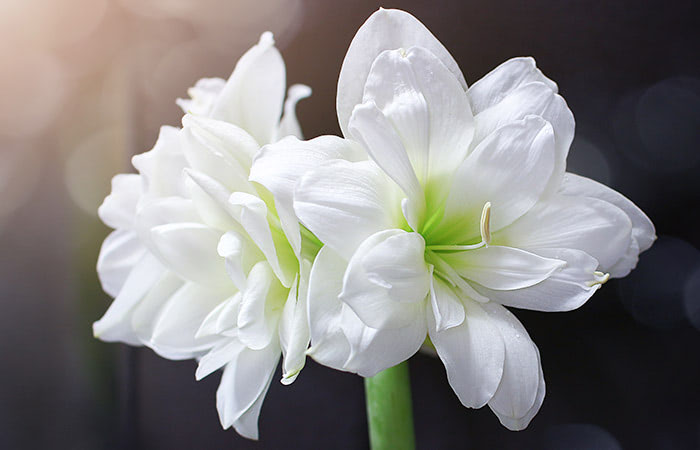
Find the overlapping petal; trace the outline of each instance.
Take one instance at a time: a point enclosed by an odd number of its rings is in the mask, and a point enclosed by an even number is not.
[[[456,62],[444,47],[421,22],[411,15],[403,11],[391,9],[380,9],[371,16],[358,30],[349,47],[342,65],[338,83],[336,103],[339,123],[344,135],[348,137],[348,122],[355,106],[361,103],[366,81],[372,65],[378,55],[386,50],[405,49],[412,47],[423,47],[437,57],[459,81],[462,86],[466,91],[466,82]]]

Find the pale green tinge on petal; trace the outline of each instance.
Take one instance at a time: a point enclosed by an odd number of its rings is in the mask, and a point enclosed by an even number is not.
[[[544,382],[537,348],[520,322],[506,309],[494,303],[489,303],[482,306],[502,336],[505,347],[505,355],[503,369],[503,374],[497,389],[488,404],[504,426],[515,431],[524,429],[537,411],[542,402],[543,396],[539,396],[540,390],[544,392]]]
[[[422,222],[425,209],[425,200],[423,190],[416,175],[407,151],[404,146],[400,137],[387,118],[372,100],[371,100],[356,107],[350,120],[349,129],[352,136],[364,146],[370,156],[402,189],[407,198],[406,218],[413,229],[417,230]]]
[[[431,243],[469,243],[471,239],[480,239],[480,219],[483,208],[487,201],[491,203],[490,231],[494,232],[508,225],[532,208],[544,193],[554,169],[554,144],[552,127],[544,120],[534,115],[522,120],[513,122],[498,129],[478,145],[462,164],[455,174],[445,208],[443,221],[433,230],[426,233]]]
[[[271,229],[268,219],[268,211],[265,202],[258,197],[241,192],[233,192],[228,200],[228,210],[254,242],[265,256],[275,274],[285,287],[289,287],[293,281],[298,264],[289,243],[280,231]]]
[[[258,439],[258,431],[257,422],[264,398],[275,372],[281,352],[279,347],[274,341],[271,345],[260,350],[253,350],[242,346],[230,355],[230,361],[225,367],[217,393],[217,408],[223,429],[233,426],[239,434],[250,439]]]
[[[338,83],[336,103],[339,123],[344,136],[348,136],[348,122],[355,106],[361,103],[364,90],[365,83],[375,58],[385,50],[406,49],[413,47],[422,47],[434,54],[459,81],[465,91],[467,86],[463,76],[456,62],[444,47],[421,22],[411,15],[403,11],[392,9],[381,9],[376,12],[360,27],[350,45],[342,66]]]
[[[307,300],[309,275],[311,268],[311,262],[304,260],[301,264],[300,276],[290,290],[289,295],[286,301],[280,322],[279,330],[280,340],[283,352],[283,377],[281,381],[284,384],[291,384],[296,378],[305,365],[305,353],[310,342],[309,326],[307,319]]]
[[[424,301],[428,295],[430,283],[430,273],[423,256],[425,245],[422,237],[416,233],[408,233],[402,230],[387,230],[372,235],[361,244],[350,260],[343,281],[343,289],[339,298],[349,305],[362,321],[369,326],[380,329],[402,328],[418,320],[424,307]]]
[[[240,309],[238,317],[238,338],[249,347],[256,350],[266,347],[274,340],[285,299],[287,298],[287,292],[274,275],[268,263],[262,260],[253,267],[248,275],[246,290],[242,294]]]
[[[274,45],[272,33],[267,32],[262,34],[259,43],[246,52],[238,62],[232,74],[228,80],[212,110],[211,118],[231,123],[247,131],[261,145],[273,142],[282,111],[286,85],[286,75],[284,63],[280,54]]]
[[[255,263],[264,259],[264,255],[247,239],[239,233],[235,231],[229,231],[222,235],[217,247],[218,254],[225,259],[225,263],[226,271],[234,285],[241,291],[245,290],[247,286],[247,275]]]
[[[427,316],[429,336],[440,358],[445,366],[450,385],[464,406],[472,408],[481,408],[492,398],[498,387],[503,374],[505,351],[504,341],[496,325],[484,309],[483,305],[465,298],[462,301],[466,314],[463,324],[438,332],[433,312],[428,309]]]
[[[367,159],[366,154],[360,145],[352,141],[333,136],[322,136],[306,141],[301,141],[295,137],[289,136],[275,143],[264,146],[255,157],[250,173],[250,180],[261,184],[273,194],[275,207],[279,216],[281,225],[295,253],[299,256],[301,251],[301,239],[299,223],[293,207],[294,191],[297,182],[305,173],[317,168],[321,163],[336,159],[345,160],[353,162]]]
[[[318,169],[310,171],[299,180],[294,197],[294,209],[301,222],[320,240],[348,259],[363,241],[376,232],[402,226],[401,213],[396,210],[401,193],[373,162],[367,161],[353,163],[341,160],[333,160],[322,164]]]

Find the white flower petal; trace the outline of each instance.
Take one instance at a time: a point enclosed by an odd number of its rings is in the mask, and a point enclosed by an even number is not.
[[[308,321],[310,329],[311,346],[307,353],[320,363],[338,370],[343,370],[350,353],[349,344],[341,328],[342,310],[349,307],[341,302],[338,297],[342,289],[343,278],[348,262],[328,246],[323,246],[317,255],[310,272],[308,295]]]
[[[190,282],[185,284],[169,298],[158,314],[153,327],[153,333],[150,341],[146,344],[160,354],[170,358],[170,352],[184,353],[183,358],[192,357],[212,347],[216,338],[197,338],[196,334],[203,321],[214,308],[227,298],[228,293]]]
[[[371,236],[362,243],[350,260],[343,281],[343,289],[339,298],[351,307],[364,323],[374,328],[382,329],[401,328],[417,321],[423,309],[423,303],[429,291],[430,281],[430,272],[424,260],[425,240],[418,234],[394,229],[379,232]]]
[[[154,254],[158,255],[159,251],[152,241],[151,230],[158,226],[179,223],[199,223],[200,219],[193,203],[190,199],[172,196],[174,197],[146,197],[142,198],[138,205],[135,223],[135,229],[139,235],[142,243],[150,249]]]
[[[523,119],[530,115],[540,116],[552,125],[554,132],[557,152],[565,160],[570,145],[573,139],[575,126],[573,115],[562,97],[553,90],[547,84],[540,82],[532,82],[519,86],[503,97],[500,101],[477,113],[475,117],[476,124],[475,145],[498,128],[513,121]]]
[[[311,87],[301,84],[295,84],[288,88],[287,97],[284,104],[284,112],[279,124],[276,132],[273,138],[273,142],[278,140],[286,136],[293,136],[302,139],[303,137],[301,128],[297,119],[295,110],[297,103],[301,100],[310,96],[312,92]]]
[[[219,78],[202,78],[196,82],[195,86],[188,89],[188,94],[191,99],[177,99],[176,104],[186,113],[194,114],[204,116],[209,115],[215,103],[226,84],[226,80]]]
[[[430,291],[431,305],[436,325],[436,331],[440,332],[462,324],[465,319],[465,311],[461,301],[447,283],[434,276],[431,279],[431,289]]]
[[[283,352],[283,377],[281,382],[286,385],[292,383],[305,365],[305,352],[308,347],[310,339],[309,326],[307,319],[307,301],[309,273],[311,269],[311,261],[304,260],[301,267],[298,284],[293,285],[290,291],[289,296],[285,304],[279,328],[280,340]]]
[[[482,306],[498,329],[505,344],[505,357],[502,377],[498,388],[488,403],[490,408],[495,412],[503,425],[512,430],[521,430],[525,428],[534,414],[530,414],[534,406],[541,404],[541,399],[537,402],[540,383],[543,383],[542,372],[537,348],[520,322],[508,311],[499,305],[490,302]]]
[[[247,147],[251,147],[253,152],[259,148],[252,139],[233,125],[228,125],[231,129],[240,131],[239,136],[232,136],[225,134],[225,130],[215,130],[217,134],[201,126],[193,120],[184,120],[182,123],[189,124],[182,129],[183,151],[187,159],[189,167],[206,174],[222,184],[231,191],[240,191],[254,194],[255,190],[248,180],[248,171],[253,157],[246,155],[251,149],[241,150]],[[230,154],[236,152],[241,154],[238,159]],[[244,136],[253,143],[247,142]],[[202,123],[208,123],[201,119]],[[218,123],[226,125],[222,122]]]
[[[150,287],[148,291],[133,308],[131,312],[131,326],[134,332],[141,342],[148,344],[152,340],[154,329],[157,324],[159,315],[172,296],[182,288],[186,282],[171,271],[165,271],[163,275]],[[159,352],[161,356],[171,359],[186,359],[195,356],[190,352],[170,349],[167,353]]]
[[[309,284],[308,315],[312,345],[307,353],[320,363],[338,370],[354,372],[366,377],[373,376],[380,371],[404,361],[414,354],[426,338],[425,322],[422,316],[406,327],[388,330],[379,330],[366,326],[348,305],[343,303],[338,299],[347,262],[329,247],[325,245],[318,254],[312,268]]]
[[[247,285],[247,275],[254,264],[263,259],[263,255],[254,247],[251,242],[236,231],[230,231],[222,235],[217,247],[218,254],[225,259],[225,263],[226,271],[236,287],[242,291],[246,289]]]
[[[132,228],[134,219],[136,212],[136,206],[139,198],[142,194],[142,180],[140,176],[135,174],[118,174],[112,178],[112,188],[111,192],[104,200],[98,210],[98,214],[101,220],[107,225],[114,229],[125,228]]]
[[[437,231],[431,234],[431,241],[452,243],[466,241],[480,236],[480,218],[485,202],[491,202],[490,230],[494,232],[510,224],[536,204],[544,192],[553,173],[554,161],[554,145],[552,127],[540,117],[531,116],[521,121],[513,122],[500,128],[482,141],[457,170],[446,205],[444,218]]]
[[[358,374],[364,377],[371,377],[382,371],[408,359],[418,351],[426,338],[427,330],[424,312],[425,303],[421,301],[419,313],[414,321],[404,327],[392,329],[377,329],[366,326],[346,304],[342,311],[341,322],[343,333],[347,338],[350,346],[350,353],[345,365],[341,370],[347,370]]]
[[[230,338],[232,339],[223,340],[219,343],[216,346],[200,359],[195,375],[196,380],[200,380],[226,365],[232,360],[232,356],[241,351],[245,346],[237,338]]]
[[[275,334],[287,293],[274,275],[268,263],[263,261],[253,266],[248,276],[247,287],[242,296],[238,321],[238,337],[244,344],[253,349],[261,349],[269,345]]]
[[[239,434],[250,439],[258,439],[258,429],[257,424],[261,406],[275,371],[280,355],[279,345],[274,344],[260,350],[253,350],[243,346],[231,355],[231,362],[225,367],[217,393],[217,405],[220,421],[224,429],[233,426]]]
[[[353,163],[341,160],[334,160],[323,164],[317,169],[309,172],[300,179],[294,194],[294,209],[301,222],[323,242],[348,259],[363,241],[374,233],[401,225],[401,212],[396,210],[400,194],[393,184],[374,163],[367,161]]]
[[[240,233],[245,233],[242,227],[232,216],[229,210],[228,200],[231,194],[229,189],[214,179],[203,173],[189,169],[184,169],[186,187],[194,207],[202,222],[214,228],[221,230],[234,230]]]
[[[381,53],[373,63],[364,91],[363,102],[374,101],[396,131],[401,140],[419,180],[425,185],[433,178],[442,185],[466,156],[473,134],[473,118],[467,97],[459,81],[437,57],[424,48],[414,47],[407,50],[392,50]]]
[[[184,191],[181,174],[183,169],[187,166],[187,162],[182,152],[180,138],[180,129],[169,126],[163,126],[152,150],[132,157],[132,165],[140,172],[144,187],[144,191],[150,195],[158,197],[183,195]]]
[[[562,269],[567,263],[557,259],[545,258],[529,252],[515,248],[499,246],[487,246],[480,249],[440,254],[442,259],[455,269],[457,273],[468,280],[473,281],[491,289],[502,290],[519,289],[534,285],[546,279],[555,272]]]
[[[556,93],[558,89],[556,83],[549,79],[536,67],[535,60],[530,57],[515,57],[501,64],[469,87],[468,93],[474,113],[477,114],[486,109],[497,104],[519,87],[534,82],[540,82],[544,84],[551,90]]]
[[[538,204],[512,224],[494,235],[492,241],[499,244],[533,251],[539,248],[566,248],[582,250],[598,260],[604,272],[622,257],[629,246],[632,225],[627,215],[619,208],[607,202],[593,198],[571,197],[558,195]]]
[[[632,223],[631,237],[634,242],[630,242],[626,253],[614,268],[604,268],[610,272],[612,277],[622,277],[627,275],[636,265],[638,253],[648,249],[656,238],[654,225],[650,220],[635,204],[618,192],[593,180],[570,173],[566,173],[559,193],[569,196],[580,196],[600,199],[615,205],[627,214]],[[638,248],[635,253],[634,247]]]
[[[238,333],[237,326],[238,317],[240,309],[240,305],[242,296],[241,292],[237,292],[231,297],[222,302],[208,314],[202,322],[195,336],[197,338],[206,336],[217,335],[223,335],[229,337],[237,337]]]
[[[440,358],[445,366],[449,383],[464,406],[472,408],[480,408],[492,398],[501,380],[505,358],[504,342],[498,328],[479,303],[463,298],[466,317],[461,325],[437,332],[433,311],[427,311],[428,330],[430,338]]]
[[[459,81],[462,86],[466,91],[466,82],[457,64],[449,53],[439,41],[432,35],[428,29],[413,16],[403,11],[380,9],[371,16],[360,28],[353,39],[343,62],[338,82],[337,99],[337,107],[339,123],[344,135],[348,137],[348,130],[347,126],[354,107],[361,102],[366,80],[373,62],[377,56],[385,50],[392,50],[402,48],[407,49],[415,46],[425,48],[439,58],[442,62]]]
[[[226,273],[223,259],[218,254],[216,249],[222,233],[200,223],[172,223],[151,228],[151,239],[164,263],[169,268],[188,280],[196,282],[206,286],[225,288],[232,286],[230,280]]]
[[[268,211],[265,202],[256,196],[241,192],[234,192],[228,199],[228,211],[239,223],[265,256],[275,274],[285,287],[289,287],[293,281],[298,265],[296,258],[285,236],[278,232],[273,232],[267,220]]]
[[[260,147],[254,138],[244,129],[234,124],[223,121],[205,117],[187,114],[182,119],[183,129],[189,129],[200,144],[215,150],[215,152],[220,153],[229,160],[234,161],[240,166],[248,172],[253,159]]]
[[[425,183],[428,167],[430,124],[428,106],[416,79],[412,65],[404,49],[383,51],[374,61],[367,79],[362,100],[364,105],[373,102],[386,119],[382,126],[392,127],[401,142],[400,146],[405,152],[418,180]],[[384,168],[385,164],[382,154],[376,154],[378,149],[373,146],[372,138],[362,137],[369,132],[363,130],[365,122],[360,122],[360,117],[351,118],[349,125],[350,132],[366,144],[372,156]],[[353,116],[358,114],[355,109]]]
[[[429,177],[433,179],[439,190],[440,184],[445,185],[445,177],[451,175],[467,154],[474,132],[474,120],[468,98],[464,92],[463,85],[457,77],[432,53],[421,47],[414,47],[409,50],[406,57],[410,61],[419,88],[427,103],[430,123],[428,167]]]
[[[350,133],[357,141],[362,143],[371,157],[401,188],[410,202],[408,210],[412,213],[407,218],[412,226],[416,229],[423,213],[424,201],[423,191],[415,172],[408,154],[399,136],[388,119],[371,100],[356,107],[350,120],[349,127]]]
[[[329,160],[336,159],[351,161],[360,161],[367,158],[366,154],[360,145],[352,141],[333,136],[323,136],[307,141],[301,141],[294,137],[287,137],[275,143],[264,146],[255,157],[250,173],[250,180],[261,184],[273,194],[276,208],[282,227],[297,256],[301,250],[301,239],[299,225],[293,206],[294,189],[298,180],[307,172],[318,167],[322,163]]]
[[[97,271],[103,290],[113,297],[117,297],[130,273],[135,266],[142,258],[147,249],[144,246],[140,241],[136,233],[130,230],[119,229],[109,234],[101,246],[97,264]]]
[[[96,338],[109,342],[121,341],[133,345],[142,345],[140,341],[134,334],[130,321],[130,315],[133,308],[148,292],[151,287],[164,275],[165,269],[157,259],[147,252],[135,266],[125,281],[119,293],[102,318],[93,324],[93,332]]]
[[[266,32],[261,35],[259,43],[246,52],[240,59],[220,95],[217,102],[212,111],[211,117],[234,124],[247,131],[262,145],[272,142],[281,116],[286,84],[285,65],[279,52],[275,47],[272,33]]]
[[[508,290],[494,290],[475,284],[474,288],[480,293],[493,301],[503,305],[526,309],[550,312],[569,311],[577,308],[584,304],[601,286],[594,274],[598,266],[598,261],[583,251],[570,249],[538,249],[533,251],[541,256],[567,262],[566,266],[552,274],[544,280],[531,286],[520,289]]]

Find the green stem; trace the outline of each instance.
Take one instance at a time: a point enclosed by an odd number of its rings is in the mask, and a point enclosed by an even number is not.
[[[365,387],[370,446],[372,450],[415,450],[415,444],[408,361],[404,361],[396,366],[389,368],[370,378],[365,378]]]

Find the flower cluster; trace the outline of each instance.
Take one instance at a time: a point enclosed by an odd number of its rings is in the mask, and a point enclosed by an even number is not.
[[[634,204],[620,194],[589,179],[566,172],[566,156],[574,135],[574,119],[555,83],[543,75],[531,58],[511,58],[469,87],[456,62],[438,40],[414,17],[399,10],[378,10],[356,33],[345,58],[338,81],[337,114],[344,137],[324,136],[304,141],[294,111],[296,101],[310,94],[308,86],[291,86],[285,103],[285,66],[268,32],[241,58],[229,79],[202,79],[189,91],[191,99],[178,102],[185,112],[180,129],[164,127],[154,148],[132,159],[138,174],[117,175],[99,216],[115,230],[103,244],[97,268],[104,288],[116,300],[94,327],[95,335],[104,340],[147,346],[168,359],[198,359],[197,379],[224,368],[216,402],[222,424],[249,438],[257,438],[257,420],[266,391],[282,356],[282,383],[291,383],[302,370],[306,355],[329,367],[370,377],[409,358],[421,348],[431,348],[444,363],[450,384],[463,405],[476,409],[488,404],[504,426],[513,430],[524,429],[540,408],[545,392],[539,350],[507,306],[542,311],[569,311],[582,305],[611,277],[624,277],[654,240],[654,226]]]

